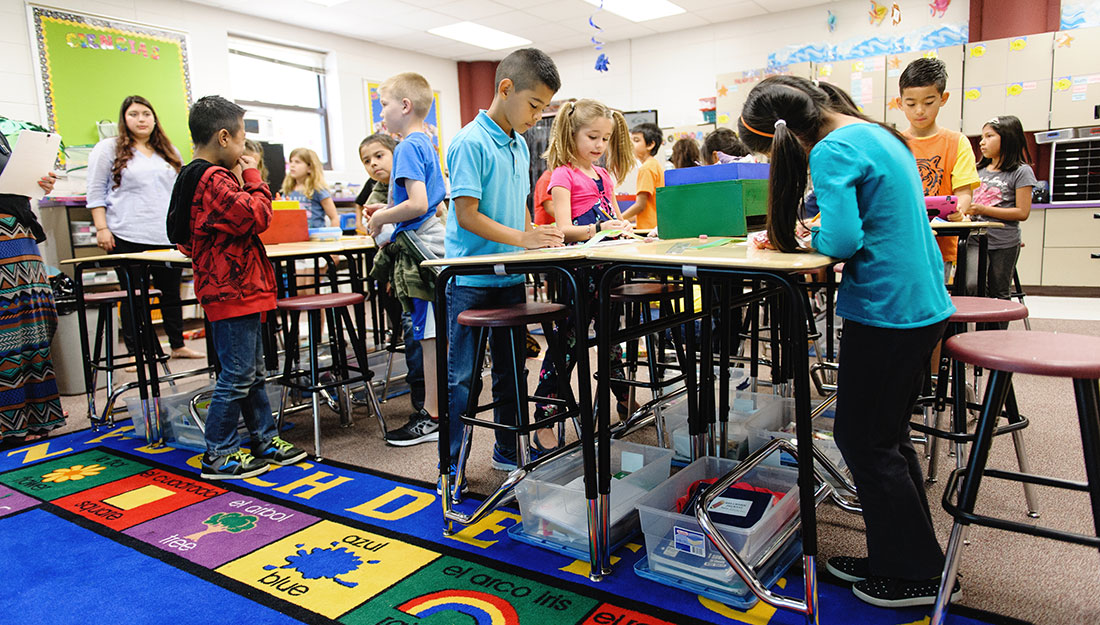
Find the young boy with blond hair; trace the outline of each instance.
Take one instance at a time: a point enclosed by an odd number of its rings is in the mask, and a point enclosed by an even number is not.
[[[377,237],[384,225],[394,224],[393,241],[378,253],[372,277],[376,277],[380,259],[390,263],[389,275],[404,309],[412,314],[413,328],[412,338],[419,343],[424,365],[425,394],[424,407],[403,426],[385,433],[387,442],[398,447],[438,440],[438,402],[436,389],[435,322],[432,302],[434,298],[434,280],[429,271],[419,269],[421,257],[412,239],[417,237],[438,255],[442,257],[444,230],[434,211],[447,195],[438,156],[425,121],[433,101],[433,92],[427,80],[419,74],[407,72],[393,76],[382,83],[378,90],[386,129],[403,140],[394,148],[390,178],[390,201],[387,207],[370,213],[367,228],[370,235]]]

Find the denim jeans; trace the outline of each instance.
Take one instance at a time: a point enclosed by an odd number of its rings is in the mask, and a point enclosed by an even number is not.
[[[264,381],[265,375],[261,315],[257,313],[250,315],[210,322],[212,343],[221,365],[206,419],[205,437],[208,454],[224,456],[236,451],[241,446],[237,428],[242,413],[253,444],[257,448],[267,444],[277,433]]]
[[[410,397],[413,411],[423,410],[425,393],[424,380],[423,357],[420,342],[413,339],[413,326],[411,312],[402,312],[401,317],[407,371],[405,380],[410,389]]]
[[[481,287],[459,286],[452,282],[447,285],[447,297],[448,365],[450,456],[452,463],[457,461],[460,449],[462,428],[460,417],[465,410],[474,376],[482,374],[475,367],[477,329],[457,324],[457,317],[460,312],[470,309],[503,307],[523,303],[526,299],[524,284],[502,287]],[[489,349],[492,359],[492,395],[494,402],[506,398],[512,402],[494,411],[494,422],[513,425],[517,423],[517,411],[514,400],[515,374],[512,363],[511,342],[508,329],[491,329],[489,333]],[[516,437],[514,433],[497,431],[496,444],[506,457],[515,457]],[[525,360],[523,336],[516,342],[521,364]],[[526,384],[526,374],[520,384]]]

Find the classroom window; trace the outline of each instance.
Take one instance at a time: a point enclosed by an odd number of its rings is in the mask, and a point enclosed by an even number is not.
[[[327,169],[331,167],[331,161],[325,79],[325,53],[239,37],[229,37],[229,67],[232,78],[233,99],[247,111],[246,118],[259,121],[256,125],[249,124],[249,135],[258,139],[283,145],[286,156],[295,148],[306,147],[316,151]]]

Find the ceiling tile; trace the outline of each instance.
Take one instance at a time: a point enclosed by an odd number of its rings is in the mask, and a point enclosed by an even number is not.
[[[399,25],[408,28],[423,32],[433,28],[451,24],[461,21],[449,16],[430,10],[421,9],[393,16],[387,20]]]
[[[711,23],[722,23],[765,14],[767,11],[755,2],[738,2],[710,8],[704,11],[699,11],[698,15]]]
[[[467,21],[480,22],[482,18],[509,12],[511,8],[490,0],[460,0],[432,8],[433,10],[445,15]]]
[[[568,19],[582,18],[586,19],[597,12],[597,8],[581,0],[559,0],[545,4],[539,5],[526,9],[527,12],[547,21],[560,21]]]
[[[707,26],[710,22],[698,15],[690,13],[681,14],[642,22],[640,24],[659,32],[667,32]]]
[[[477,23],[506,32],[517,34],[519,30],[537,28],[545,24],[545,20],[539,18],[522,11],[511,11],[501,14],[483,18],[477,20]]]

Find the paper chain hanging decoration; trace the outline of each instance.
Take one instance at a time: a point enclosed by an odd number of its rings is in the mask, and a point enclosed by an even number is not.
[[[595,50],[599,52],[595,65],[595,70],[599,72],[606,72],[609,68],[609,60],[606,54],[602,52],[603,48],[603,41],[596,38],[604,30],[594,22],[595,15],[603,10],[603,0],[601,0],[599,5],[596,10],[590,17],[588,21],[589,26],[593,28],[596,32],[589,38],[594,46]]]

